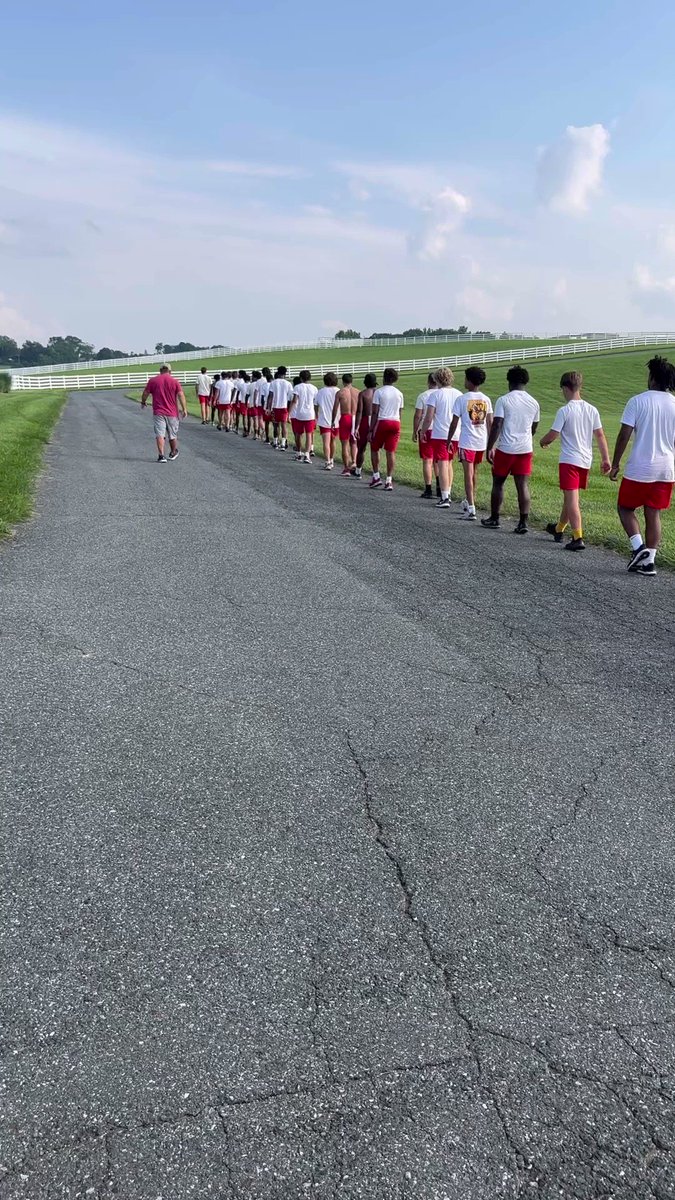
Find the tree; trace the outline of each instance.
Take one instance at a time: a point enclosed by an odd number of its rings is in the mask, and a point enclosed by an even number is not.
[[[158,354],[162,354],[164,351],[164,345],[161,341],[155,344],[154,350]]]
[[[460,325],[457,331],[459,335],[467,335],[470,331],[466,325]]]
[[[0,364],[10,366],[17,365],[19,360],[19,349],[15,340],[7,336],[0,335]]]
[[[19,352],[19,362],[21,366],[35,366],[48,365],[51,360],[47,348],[37,341],[26,340],[23,344]]]
[[[94,353],[94,346],[72,335],[64,337],[53,336],[48,339],[47,351],[51,362],[60,363],[81,362],[91,360]]]
[[[361,338],[361,334],[353,329],[339,330],[334,336],[335,340],[353,340]]]
[[[93,358],[96,360],[104,360],[130,357],[126,351],[116,350],[106,347],[102,347],[94,354]]]

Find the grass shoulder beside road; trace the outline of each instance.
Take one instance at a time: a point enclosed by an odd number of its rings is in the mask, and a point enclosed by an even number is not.
[[[67,399],[66,389],[35,392],[19,392],[0,395],[0,538],[8,536],[14,525],[27,519],[32,513],[36,478],[42,464],[44,450]]]

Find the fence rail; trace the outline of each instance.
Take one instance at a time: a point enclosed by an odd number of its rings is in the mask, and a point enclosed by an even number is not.
[[[190,361],[255,354],[266,355],[305,349],[380,347],[419,344],[447,344],[453,342],[487,342],[502,339],[501,335],[478,334],[424,335],[418,337],[366,339],[344,339],[337,343],[332,339],[323,339],[316,341],[258,346],[238,347],[216,346],[188,352],[178,352],[174,355],[158,354],[101,360],[92,360],[76,363],[62,363],[31,367],[5,368],[15,375],[36,375],[66,371],[80,372],[86,370],[97,371],[106,367],[133,367],[146,364],[160,364],[174,357],[180,361]],[[536,336],[522,333],[512,333],[504,336],[516,340],[522,340],[531,336],[532,341],[537,340]],[[610,336],[605,333],[586,335],[566,335],[571,339],[585,340],[589,337]]]
[[[366,372],[381,373],[386,366],[394,367],[401,372],[428,371],[441,366],[455,367],[533,361],[572,356],[576,358],[595,352],[621,349],[675,345],[675,334],[653,334],[600,339],[590,342],[572,342],[518,349],[433,358],[380,361],[374,362],[306,364],[316,377],[328,371],[361,375]],[[64,388],[78,390],[143,386],[152,375],[148,372],[121,373],[116,374],[13,376],[12,385],[14,390],[36,390],[50,388]],[[185,384],[194,383],[200,372],[194,371],[175,372],[175,377]],[[297,372],[304,368],[299,366],[292,369]]]

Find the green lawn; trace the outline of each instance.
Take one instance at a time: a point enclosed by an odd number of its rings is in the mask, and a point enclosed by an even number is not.
[[[643,350],[590,356],[572,365],[584,372],[586,398],[599,409],[612,453],[624,405],[630,396],[646,388],[646,363],[654,351]],[[559,442],[544,451],[538,446],[538,437],[549,429],[556,411],[562,401],[558,385],[561,374],[570,362],[527,364],[530,374],[530,390],[540,402],[542,417],[535,445],[535,455],[532,479],[532,524],[542,527],[549,521],[558,517],[561,503],[557,470]],[[617,485],[600,475],[597,455],[587,490],[581,499],[586,540],[626,552],[627,542],[616,513]],[[396,477],[398,482],[418,487],[422,481],[421,466],[416,446],[411,439],[413,409],[416,396],[426,387],[426,372],[412,372],[401,375],[399,383],[406,400],[403,425],[404,430],[397,457]],[[671,511],[664,515],[664,536],[659,561],[675,569],[675,517]],[[488,369],[484,390],[494,400],[507,390],[505,365]],[[489,508],[490,468],[484,463],[479,475],[478,504],[483,509]],[[508,480],[505,493],[505,514],[516,515],[515,488]],[[199,412],[193,389],[185,387],[189,410],[196,416]],[[457,475],[453,495],[461,496],[461,468]],[[458,388],[463,386],[463,372],[458,368],[456,382]],[[139,391],[128,393],[135,398],[141,396]],[[446,519],[448,514],[441,512],[438,520]]]
[[[67,397],[65,389],[39,392],[20,392],[0,395],[0,538],[8,536],[13,525],[28,518],[32,511],[35,480],[41,466],[45,446],[49,441],[53,428],[61,413]]]
[[[536,345],[558,344],[570,339],[557,337],[545,339],[515,339],[437,343],[418,343],[411,345],[372,346],[367,343],[359,347],[343,347],[340,342],[319,349],[279,351],[263,355],[259,352],[212,358],[206,351],[203,359],[183,360],[167,356],[174,371],[195,371],[205,365],[212,373],[224,369],[258,367],[265,365],[275,368],[282,363],[290,367],[323,364],[396,361],[406,359],[453,356],[521,348]],[[154,371],[155,365],[142,363],[135,366],[98,368],[98,372],[103,374]],[[93,368],[78,373],[84,375],[94,373]]]

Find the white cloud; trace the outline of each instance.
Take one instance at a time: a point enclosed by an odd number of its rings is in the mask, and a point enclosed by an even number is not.
[[[443,257],[449,245],[451,237],[460,227],[471,206],[469,198],[450,187],[446,187],[430,200],[428,206],[428,216],[421,234],[416,243],[416,251],[421,261],[435,261]]]
[[[601,123],[588,126],[568,126],[561,138],[543,150],[539,158],[537,176],[537,188],[539,199],[552,210],[578,216],[588,211],[591,200],[600,192],[604,162],[610,147],[610,133]]]
[[[632,289],[635,300],[641,310],[647,313],[664,318],[672,317],[675,313],[675,275],[657,278],[647,266],[637,265],[635,269],[632,281]]]
[[[31,321],[27,319],[14,307],[8,302],[8,297],[0,292],[0,334],[10,337],[19,342],[29,339],[36,339],[43,335],[41,329]]]
[[[248,178],[291,179],[303,178],[307,176],[307,171],[299,167],[248,162],[233,160],[212,160],[206,162],[205,166],[211,171],[217,173]]]

